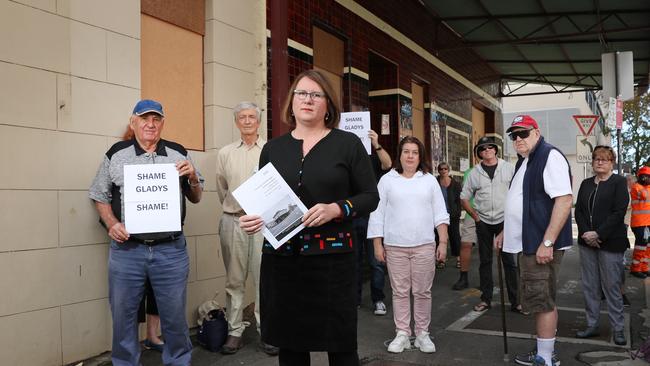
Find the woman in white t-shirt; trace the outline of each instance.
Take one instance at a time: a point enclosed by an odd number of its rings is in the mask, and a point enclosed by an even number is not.
[[[424,145],[416,137],[408,136],[401,140],[398,147],[399,155],[394,168],[380,179],[378,186],[380,200],[377,210],[370,215],[367,238],[373,239],[375,254],[378,261],[387,263],[392,290],[394,320],[397,334],[388,347],[388,352],[399,353],[411,347],[410,337],[412,333],[410,328],[411,316],[410,292],[414,299],[415,347],[426,353],[435,352],[435,346],[428,335],[431,316],[431,289],[437,260],[445,260],[448,238],[447,229],[449,218],[440,186],[431,173],[431,167],[425,155]],[[434,229],[438,230],[440,244],[436,250]]]

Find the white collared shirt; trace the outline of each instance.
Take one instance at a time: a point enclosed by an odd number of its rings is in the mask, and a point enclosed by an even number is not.
[[[522,237],[523,223],[523,182],[528,162],[528,158],[526,158],[512,179],[511,185],[506,198],[504,228],[503,251],[509,253],[520,253],[523,249]],[[571,179],[569,175],[569,168],[566,159],[557,150],[553,149],[549,154],[543,173],[544,185],[545,192],[552,198],[569,194],[572,194]]]
[[[434,229],[441,224],[449,224],[449,216],[447,212],[445,202],[438,181],[430,174],[423,174],[420,170],[412,178],[405,178],[393,169],[383,176],[380,180],[378,186],[380,201],[377,208],[370,216],[368,227],[367,238],[383,237],[385,245],[404,247],[413,247],[424,244],[435,243]]]

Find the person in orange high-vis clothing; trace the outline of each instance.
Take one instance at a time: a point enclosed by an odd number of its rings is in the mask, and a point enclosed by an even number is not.
[[[635,277],[644,278],[648,276],[648,263],[650,260],[650,248],[648,244],[650,233],[650,167],[644,166],[639,169],[638,174],[638,181],[632,187],[630,191],[632,212],[630,225],[635,236],[635,242],[631,272]]]

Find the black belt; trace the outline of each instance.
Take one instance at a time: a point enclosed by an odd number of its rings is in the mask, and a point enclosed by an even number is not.
[[[180,237],[180,235],[171,235],[171,236],[155,239],[142,239],[134,237],[130,237],[127,241],[135,242],[141,244],[152,246],[154,246],[162,243],[174,241]]]

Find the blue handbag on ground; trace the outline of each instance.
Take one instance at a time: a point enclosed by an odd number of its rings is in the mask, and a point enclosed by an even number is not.
[[[225,318],[225,313],[223,309],[216,309],[209,312],[198,329],[197,336],[197,340],[203,347],[212,352],[219,352],[226,340],[228,333],[228,324]]]
[[[228,333],[228,323],[225,317],[225,309],[221,307],[217,301],[215,300],[218,295],[218,291],[212,300],[207,301],[198,308],[198,317],[197,321],[198,325],[197,339],[198,343],[211,352],[219,352],[226,340]]]

